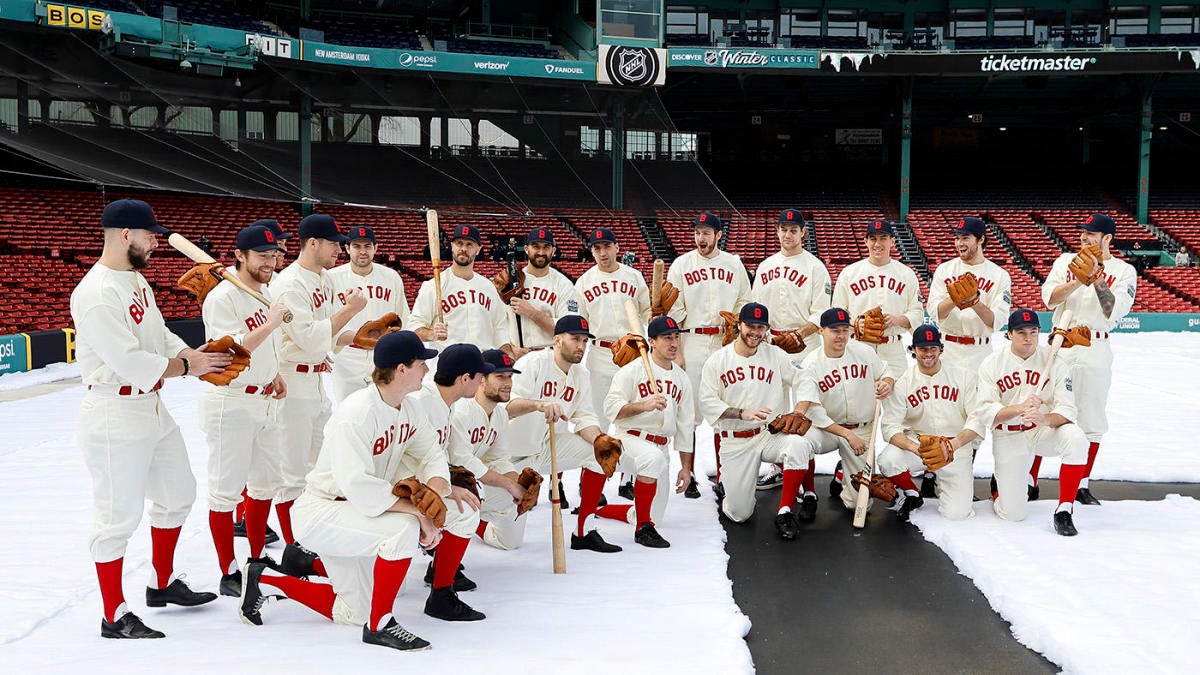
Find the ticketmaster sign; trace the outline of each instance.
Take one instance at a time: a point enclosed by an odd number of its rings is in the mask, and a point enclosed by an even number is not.
[[[819,52],[810,50],[737,48],[670,48],[668,52],[668,67],[675,69],[729,69],[733,70],[760,69],[817,69],[819,65]]]
[[[417,51],[341,46],[304,40],[302,44],[302,60],[332,64],[424,72],[452,73],[574,80],[595,80],[596,64],[592,62],[516,57],[506,57],[430,51]]]

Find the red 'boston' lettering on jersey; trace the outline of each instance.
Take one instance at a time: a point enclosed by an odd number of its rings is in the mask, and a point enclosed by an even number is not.
[[[379,455],[386,451],[392,444],[396,437],[396,429],[395,425],[391,425],[384,431],[383,435],[375,439],[373,446],[373,455]]]
[[[442,310],[444,314],[448,314],[454,309],[460,307],[464,307],[470,304],[478,305],[484,308],[484,310],[490,311],[492,307],[492,301],[490,297],[483,293],[474,289],[467,289],[454,292],[443,298],[442,305]]]
[[[628,282],[617,280],[608,280],[597,283],[588,288],[583,290],[583,296],[587,302],[592,302],[603,295],[614,293],[635,297],[637,289],[634,285]]]
[[[376,285],[358,286],[368,299],[377,299],[385,301],[390,301],[392,293],[392,289]],[[346,305],[345,291],[339,291],[337,295],[339,302]]]
[[[134,292],[133,300],[128,309],[130,315],[136,324],[140,324],[144,318],[145,313],[148,307],[149,303],[145,288],[141,288],[140,292]]]
[[[557,294],[548,289],[535,287],[526,286],[522,297],[527,300],[534,300],[544,302],[551,305],[557,304]]]
[[[766,284],[777,279],[783,279],[790,282],[798,288],[802,287],[808,280],[807,276],[798,270],[787,266],[781,266],[762,271],[759,275],[759,284]]]
[[[986,293],[991,291],[994,286],[994,282],[979,276],[975,275],[977,280],[977,284],[980,291]],[[947,287],[962,277],[964,275],[957,275],[959,276],[948,277],[944,280]]]
[[[959,397],[959,388],[946,385],[933,384],[926,386],[924,385],[914,390],[908,394],[907,399],[909,406],[913,408],[919,407],[924,401],[931,400],[944,400],[952,402],[957,402]]]
[[[252,316],[244,318],[244,322],[248,329],[252,331],[265,324],[267,317],[266,308],[260,308]]]
[[[693,285],[707,281],[716,281],[730,284],[734,283],[734,275],[727,269],[719,267],[712,267],[710,268],[700,268],[686,272],[683,275],[685,282],[689,285]]]
[[[1024,371],[1014,371],[1010,374],[1004,376],[1000,379],[996,381],[1000,394],[1003,394],[1010,390],[1015,389],[1025,384],[1036,386],[1040,380],[1040,372],[1026,369]]]
[[[320,308],[325,302],[331,300],[330,296],[326,294],[322,288],[313,289],[312,297],[314,305],[314,308]]]
[[[677,404],[681,402],[682,395],[681,391],[674,381],[668,380],[656,380],[659,392],[663,395],[675,401]],[[651,396],[655,393],[647,380],[638,383],[638,391],[639,397],[644,398]]]
[[[478,445],[482,443],[489,447],[494,444],[498,436],[497,430],[485,425],[472,428],[469,432],[469,437],[471,445]]]
[[[860,379],[866,379],[868,376],[868,368],[866,364],[852,363],[835,368],[818,379],[819,390],[823,393],[827,392],[844,382]]]
[[[557,383],[550,381],[545,381],[542,386],[542,398],[552,398],[557,396]],[[561,399],[565,402],[571,402],[574,398],[576,391],[574,387],[568,386],[562,392]]]
[[[729,370],[721,375],[720,380],[724,387],[728,387],[739,382],[745,381],[749,379],[769,383],[773,382],[775,374],[774,370],[756,365],[748,365],[746,366],[739,366]]]
[[[886,289],[898,295],[903,294],[906,288],[905,284],[899,280],[886,275],[873,275],[851,283],[849,287],[852,293],[857,296],[876,288]]]

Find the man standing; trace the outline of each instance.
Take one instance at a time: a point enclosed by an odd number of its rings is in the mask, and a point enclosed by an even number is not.
[[[511,299],[510,305],[520,318],[523,341],[519,346],[527,348],[547,347],[552,343],[554,325],[559,317],[580,312],[579,303],[574,284],[563,274],[551,266],[556,250],[552,231],[546,228],[534,228],[528,234],[524,248],[528,263],[523,269],[523,277],[520,281],[521,293]],[[502,270],[498,276],[503,281],[502,286],[509,282],[507,270]]]
[[[160,607],[170,604],[193,606],[216,600],[214,593],[195,593],[174,575],[173,558],[180,531],[195,499],[195,484],[181,432],[158,395],[164,378],[221,373],[234,362],[231,354],[193,350],[166,328],[149,283],[141,274],[158,244],[156,234],[168,234],[170,230],[158,224],[150,206],[141,200],[124,199],[107,204],[100,219],[104,231],[102,255],[71,293],[70,308],[77,335],[77,354],[82,381],[88,387],[80,410],[77,440],[92,478],[94,523],[89,547],[95,562],[103,606],[101,636],[107,638],[162,638],[165,634],[149,628],[126,606],[122,584],[123,562],[129,538],[139,525],[147,498],[150,502],[153,584],[146,589],[147,606]]]
[[[973,373],[992,350],[990,344],[993,334],[1002,327],[1001,321],[1009,314],[1011,302],[1011,278],[1009,273],[983,256],[988,241],[986,224],[977,217],[962,218],[952,230],[957,257],[944,262],[937,267],[930,284],[930,294],[927,304],[927,312],[944,333],[941,337],[946,341],[944,361]]]
[[[373,262],[377,251],[377,241],[372,228],[365,226],[353,226],[348,229],[349,242],[348,247],[349,263],[331,269],[329,274],[334,286],[335,307],[346,307],[346,292],[356,287],[366,299],[366,307],[349,321],[344,329],[356,332],[367,321],[388,317],[397,327],[409,325],[409,309],[402,279],[396,271]],[[373,365],[370,347],[351,342],[347,349],[340,351],[334,361],[332,374],[335,396],[339,402],[354,391],[369,385]]]
[[[1067,309],[1073,313],[1071,325],[1060,325],[1059,329],[1085,325],[1090,328],[1091,344],[1064,352],[1062,358],[1069,370],[1075,387],[1078,422],[1089,440],[1087,464],[1076,500],[1084,504],[1099,505],[1100,501],[1090,493],[1089,480],[1103,435],[1108,429],[1106,406],[1111,385],[1113,354],[1108,338],[1118,323],[1130,310],[1136,295],[1136,272],[1129,264],[1114,257],[1110,250],[1116,230],[1116,223],[1104,213],[1090,215],[1080,226],[1081,251],[1077,254],[1065,253],[1056,260],[1042,288],[1042,299],[1053,312],[1056,325]],[[1036,459],[1033,471],[1035,478],[1039,463]]]

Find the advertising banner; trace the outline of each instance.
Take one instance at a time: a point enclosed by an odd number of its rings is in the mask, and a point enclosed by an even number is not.
[[[669,48],[668,67],[675,69],[727,69],[738,70],[783,69],[818,69],[820,54],[814,50],[743,48]]]

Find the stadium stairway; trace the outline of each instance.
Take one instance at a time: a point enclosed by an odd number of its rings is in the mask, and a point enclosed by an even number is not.
[[[637,223],[650,248],[650,253],[654,259],[661,259],[672,262],[677,256],[677,252],[656,218],[645,217],[637,219]]]
[[[931,279],[931,272],[927,256],[918,242],[909,224],[900,222],[893,222],[896,235],[896,245],[901,255],[902,261],[917,272],[920,278],[927,284]]]
[[[997,224],[993,222],[988,224],[989,233],[1005,250],[1011,257],[1014,263],[1027,274],[1036,279],[1041,283],[1045,279],[1032,266],[1029,261],[1015,245],[1013,241],[1005,231]]]

